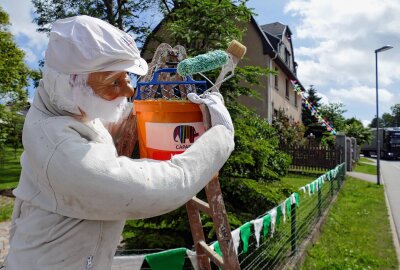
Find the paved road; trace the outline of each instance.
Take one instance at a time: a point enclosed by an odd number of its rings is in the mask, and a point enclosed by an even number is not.
[[[395,225],[397,232],[398,237],[400,237],[400,161],[391,161],[381,160],[381,174],[384,182],[385,188],[386,193],[388,198]]]

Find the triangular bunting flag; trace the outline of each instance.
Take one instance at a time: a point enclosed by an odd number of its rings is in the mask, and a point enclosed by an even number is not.
[[[214,249],[214,251],[222,257],[222,253],[220,248],[219,243],[217,240],[212,246]]]
[[[276,208],[275,208],[270,211],[271,223],[271,237],[272,237],[275,231],[276,220],[277,212]]]
[[[146,260],[150,266],[152,270],[162,270],[166,269],[173,270],[182,270],[184,263],[186,252],[186,248],[176,248],[178,249],[174,249],[161,252],[147,255],[145,257]]]
[[[248,222],[244,224],[240,227],[240,235],[243,245],[243,253],[246,253],[248,250],[248,245],[251,232],[251,224],[252,223]]]
[[[278,226],[280,225],[280,221],[282,214],[282,205],[278,205],[276,208],[276,220],[275,225]]]
[[[256,241],[256,247],[258,248],[259,246],[261,230],[263,226],[263,218],[261,218],[251,221],[253,223],[255,235]]]
[[[271,225],[271,218],[272,220],[271,214],[267,214],[267,215],[263,217],[263,233],[264,237],[266,237],[268,233],[269,229]]]
[[[187,249],[186,252],[186,253],[192,264],[194,270],[199,270],[198,264],[197,261],[197,256],[196,252],[192,251]]]
[[[287,218],[289,219],[291,215],[291,206],[292,202],[291,201],[291,197],[289,197],[286,201],[286,210]]]
[[[237,254],[238,254],[238,250],[240,242],[240,228],[239,228],[235,229],[235,230],[231,232],[232,236],[232,238],[234,245],[236,253]]]
[[[286,221],[286,200],[283,202],[282,202],[280,206],[281,208],[280,207],[282,214],[284,224]]]
[[[300,205],[299,194],[297,193],[292,194],[294,195],[296,203],[296,206],[299,207]]]

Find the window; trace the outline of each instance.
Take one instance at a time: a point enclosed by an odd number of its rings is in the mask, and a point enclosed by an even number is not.
[[[279,90],[279,81],[278,74],[278,70],[279,69],[275,68],[275,72],[277,73],[274,77],[275,83],[274,81],[275,89],[278,90]]]
[[[287,99],[289,100],[289,82],[287,78],[286,81],[286,90],[285,94]]]
[[[289,51],[285,48],[285,62],[290,68],[290,55]]]
[[[294,94],[294,103],[295,107],[298,107],[298,96],[296,92]]]

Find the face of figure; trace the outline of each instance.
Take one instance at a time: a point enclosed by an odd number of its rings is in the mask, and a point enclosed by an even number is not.
[[[104,123],[117,122],[124,117],[124,114],[128,105],[127,97],[131,97],[135,91],[129,82],[129,78],[125,72],[98,72],[87,75],[74,75],[71,80],[74,101],[86,119],[91,120],[98,118],[102,119]]]
[[[87,84],[92,88],[94,93],[98,96],[106,100],[110,101],[115,99],[119,97],[129,97],[133,96],[134,92],[134,88],[131,86],[130,81],[129,75],[125,72],[117,72],[107,71],[105,72],[100,72],[90,73],[88,76]]]

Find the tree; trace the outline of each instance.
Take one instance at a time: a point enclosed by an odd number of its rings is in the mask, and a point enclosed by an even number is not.
[[[397,122],[395,118],[392,114],[388,113],[383,113],[382,116],[382,121],[383,121],[382,125],[384,125],[381,127],[393,127],[398,126]]]
[[[344,109],[345,105],[341,103],[330,103],[327,105],[322,105],[320,109],[321,114],[329,123],[333,125],[334,128],[338,131],[344,130],[343,129],[345,125],[345,117],[342,115],[347,111]]]
[[[29,70],[24,62],[25,53],[16,46],[18,45],[14,42],[13,37],[9,30],[9,18],[7,13],[0,7],[0,56],[1,54],[0,63],[0,104],[9,104],[15,106],[25,106],[27,99],[27,93],[26,88],[28,84],[28,78]]]
[[[312,133],[318,141],[320,141],[322,137],[325,130],[326,129],[320,125],[322,124],[319,124],[317,119],[312,115],[310,110],[307,107],[303,106],[302,111],[302,122],[306,129],[304,135],[307,136],[311,134]],[[317,91],[312,84],[310,87],[307,91],[307,97],[308,101],[316,108],[319,109],[321,106],[320,102],[321,98],[317,95]]]
[[[28,84],[28,75],[30,71],[24,62],[24,52],[18,48],[9,29],[9,15],[0,7],[0,85],[0,156],[4,151],[5,144],[12,142],[13,147],[18,147],[21,143],[21,139],[19,135],[22,131],[21,118],[18,114],[18,110],[26,106],[28,94],[26,88]]]
[[[369,125],[370,128],[376,128],[377,124],[377,119],[375,116],[375,119],[374,117]],[[378,118],[379,123],[379,127],[386,127],[384,120],[382,118]]]
[[[357,144],[360,145],[364,145],[365,143],[369,143],[371,139],[371,133],[370,128],[368,128],[364,127],[361,121],[353,117],[349,119],[345,120],[345,125],[343,130],[346,134],[347,136],[356,138],[357,140]]]
[[[148,11],[150,7],[159,1],[153,0],[144,1],[140,0],[82,0],[78,1],[68,0],[31,0],[36,10],[37,17],[33,21],[37,23],[39,32],[49,32],[51,23],[58,19],[79,15],[87,15],[104,20],[124,31],[132,34],[137,35],[137,41],[142,42],[150,32],[150,26],[148,22],[139,19],[142,14]]]
[[[343,131],[343,130],[345,126],[345,119],[343,115],[344,112],[346,112],[342,103],[330,103],[327,105],[322,105],[320,109],[320,112],[323,118],[325,118],[333,127],[336,131]],[[328,146],[334,146],[335,144],[335,137],[330,134],[330,132],[325,129],[321,141],[321,145]]]
[[[396,127],[400,125],[400,104],[395,104],[395,105],[391,107],[392,113],[392,121],[393,121],[390,126],[391,127]]]

